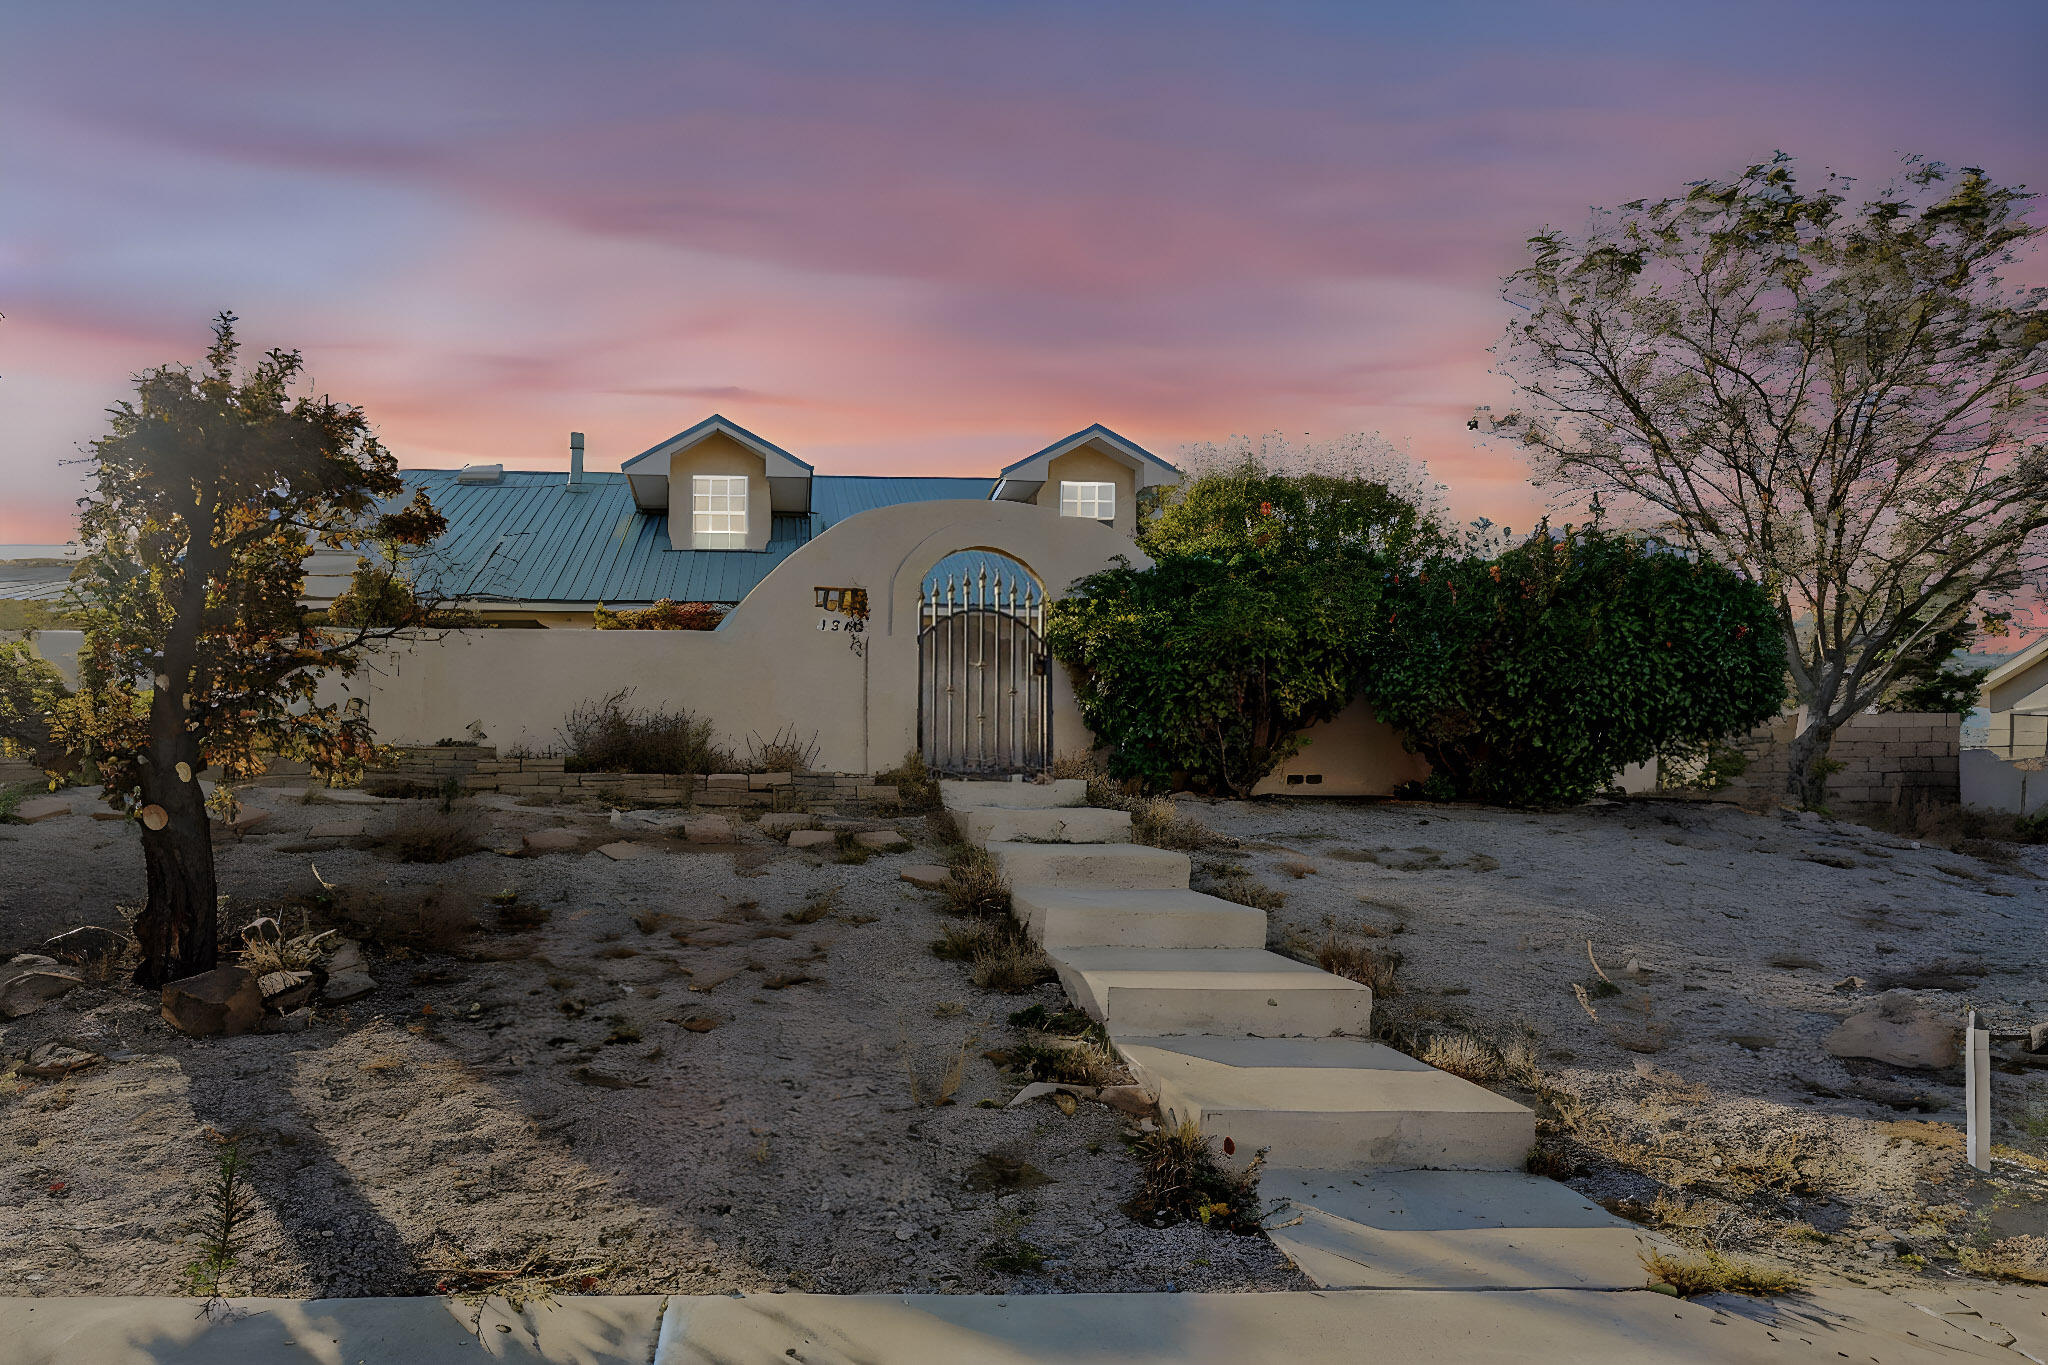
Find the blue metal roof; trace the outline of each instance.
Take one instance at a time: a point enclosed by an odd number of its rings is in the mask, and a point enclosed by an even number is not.
[[[814,476],[811,514],[774,514],[765,550],[675,550],[669,540],[666,516],[637,509],[624,473],[585,473],[581,492],[569,492],[563,472],[506,471],[496,483],[462,484],[454,470],[406,470],[407,496],[424,489],[450,527],[417,566],[428,588],[450,598],[584,605],[597,602],[632,605],[662,600],[737,603],[791,552],[837,521],[872,508],[918,501],[986,498],[993,481],[983,478]]]

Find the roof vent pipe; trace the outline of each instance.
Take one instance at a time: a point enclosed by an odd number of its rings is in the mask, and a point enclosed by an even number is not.
[[[580,432],[571,432],[569,437],[570,453],[570,465],[566,487],[573,491],[582,491],[584,487],[584,434]]]

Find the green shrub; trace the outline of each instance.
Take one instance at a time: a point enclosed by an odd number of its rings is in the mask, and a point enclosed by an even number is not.
[[[1458,796],[1521,806],[1575,801],[1604,788],[1621,768],[1675,749],[1691,749],[1749,729],[1779,713],[1785,696],[1785,666],[1779,622],[1767,591],[1723,566],[1673,553],[1656,544],[1588,528],[1554,535],[1546,528],[1495,559],[1439,559],[1389,589],[1389,635],[1363,678],[1365,696],[1379,717],[1398,728]]]

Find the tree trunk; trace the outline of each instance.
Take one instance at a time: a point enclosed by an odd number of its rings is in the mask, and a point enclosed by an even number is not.
[[[1821,810],[1826,806],[1828,775],[1827,759],[1833,735],[1839,725],[1818,717],[1809,717],[1807,724],[1796,734],[1787,747],[1787,760],[1785,794],[1788,803],[1803,809]]]
[[[161,830],[142,829],[148,900],[133,926],[143,957],[134,974],[135,982],[147,988],[213,969],[218,961],[217,887],[211,837],[201,791],[196,779],[181,781],[155,766],[143,784],[143,800],[162,808],[169,820]]]

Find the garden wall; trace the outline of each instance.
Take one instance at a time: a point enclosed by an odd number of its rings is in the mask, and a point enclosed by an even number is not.
[[[587,797],[651,805],[675,804],[764,808],[825,807],[856,802],[894,804],[899,795],[896,787],[853,774],[813,773],[652,774],[608,772],[568,772],[562,757],[500,757],[494,746],[439,745],[401,748],[365,778],[365,786],[394,781],[435,789],[453,780],[468,792],[495,791],[517,796],[565,800]]]
[[[380,743],[419,746],[470,736],[501,749],[554,749],[569,711],[623,689],[632,689],[631,706],[686,709],[712,722],[719,742],[740,749],[749,735],[770,736],[787,726],[817,738],[817,767],[842,774],[890,770],[918,744],[918,588],[938,561],[956,552],[992,549],[1024,564],[1054,597],[1119,554],[1140,565],[1148,562],[1129,539],[1095,521],[1057,516],[1029,504],[962,499],[872,509],[838,523],[783,561],[713,631],[477,630],[445,632],[405,641],[376,656],[352,679],[330,679],[320,690],[323,703],[361,697]],[[1054,752],[1083,752],[1093,742],[1079,715],[1065,670],[1052,675]],[[817,606],[817,588],[865,588],[872,615],[860,622]]]
[[[1829,777],[1829,804],[1839,808],[1883,806],[1921,802],[1956,803],[1960,798],[1960,718],[1952,713],[1873,713],[1853,717],[1835,735],[1828,757],[1843,766]],[[1740,802],[1767,805],[1783,799],[1788,766],[1785,749],[1796,732],[1796,718],[1787,717],[1757,729],[1737,746],[1749,762],[1744,772],[1728,784],[1724,794]]]

